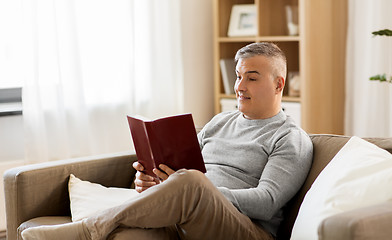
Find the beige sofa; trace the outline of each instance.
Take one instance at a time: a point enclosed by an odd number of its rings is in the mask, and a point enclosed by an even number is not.
[[[101,156],[51,162],[20,167],[9,170],[4,175],[7,224],[7,240],[20,239],[20,234],[23,229],[33,226],[48,224],[57,224],[71,221],[67,185],[70,172],[82,179],[102,184],[106,186],[112,186],[130,188],[132,184],[135,172],[132,167],[132,162],[138,160],[133,153],[128,152]],[[343,239],[356,239],[356,232],[364,232],[370,236],[360,239],[384,239],[383,236],[392,236],[392,202],[386,203],[333,216],[325,220],[319,228],[322,239],[338,240]],[[302,188],[289,204],[286,213],[286,217],[279,230],[278,239],[289,239],[291,231],[301,203],[307,191],[317,176],[344,144],[348,141],[349,137],[330,135],[311,135],[314,146],[314,155],[312,168],[307,179]],[[392,153],[392,138],[368,138],[367,140]]]

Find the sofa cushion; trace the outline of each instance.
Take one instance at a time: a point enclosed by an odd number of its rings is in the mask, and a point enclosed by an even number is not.
[[[68,216],[48,216],[44,217],[40,217],[34,218],[22,223],[17,229],[17,239],[22,239],[21,235],[22,231],[28,228],[33,227],[41,226],[46,225],[53,225],[69,223],[71,222],[71,218]]]
[[[352,137],[324,169],[319,175],[306,195],[299,212],[292,233],[292,239],[317,239],[317,230],[320,222],[327,217],[343,212],[384,202],[392,199],[392,191],[385,191],[392,183],[392,154],[364,140],[357,137]]]
[[[134,189],[111,187],[105,187],[101,185],[96,183],[92,183],[88,181],[83,181],[71,174],[69,181],[69,194],[70,200],[72,221],[77,221],[95,214],[106,209],[117,206],[125,202],[138,194]]]

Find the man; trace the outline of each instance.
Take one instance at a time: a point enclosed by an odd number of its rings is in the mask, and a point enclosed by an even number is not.
[[[286,203],[292,198],[302,185],[310,168],[312,156],[312,144],[306,133],[294,124],[293,120],[280,109],[286,73],[286,58],[282,51],[273,43],[254,43],[240,49],[235,56],[237,79],[235,85],[235,90],[238,103],[238,111],[226,112],[217,115],[208,123],[198,135],[200,145],[207,170],[205,175],[195,170],[180,170],[176,172],[164,165],[159,166],[161,170],[155,169],[154,172],[161,178],[160,182],[143,173],[143,166],[136,162],[133,167],[138,170],[135,182],[136,189],[140,194],[123,205],[104,211],[100,214],[74,223],[56,226],[31,228],[22,233],[24,240],[37,239],[59,239],[66,233],[68,239],[106,239],[110,233],[110,238],[119,239],[265,239],[274,239],[279,225],[282,219],[282,210]]]

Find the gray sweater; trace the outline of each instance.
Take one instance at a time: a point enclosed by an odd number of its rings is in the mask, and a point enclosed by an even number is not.
[[[296,193],[303,184],[311,165],[313,147],[309,136],[301,129],[282,110],[272,118],[259,120],[249,120],[244,118],[240,111],[219,113],[203,129],[198,136],[207,171],[206,175],[212,182],[234,205],[239,211],[246,215],[276,236],[277,229],[282,219],[282,208]]]

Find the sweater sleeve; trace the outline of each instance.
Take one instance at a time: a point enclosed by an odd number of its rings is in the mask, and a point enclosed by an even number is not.
[[[275,215],[296,193],[302,185],[307,175],[311,165],[313,150],[311,141],[307,134],[300,130],[294,130],[283,136],[277,141],[259,180],[258,186],[254,188],[244,189],[230,189],[223,187],[219,187],[219,190],[244,214],[251,218],[266,221],[271,220]]]

